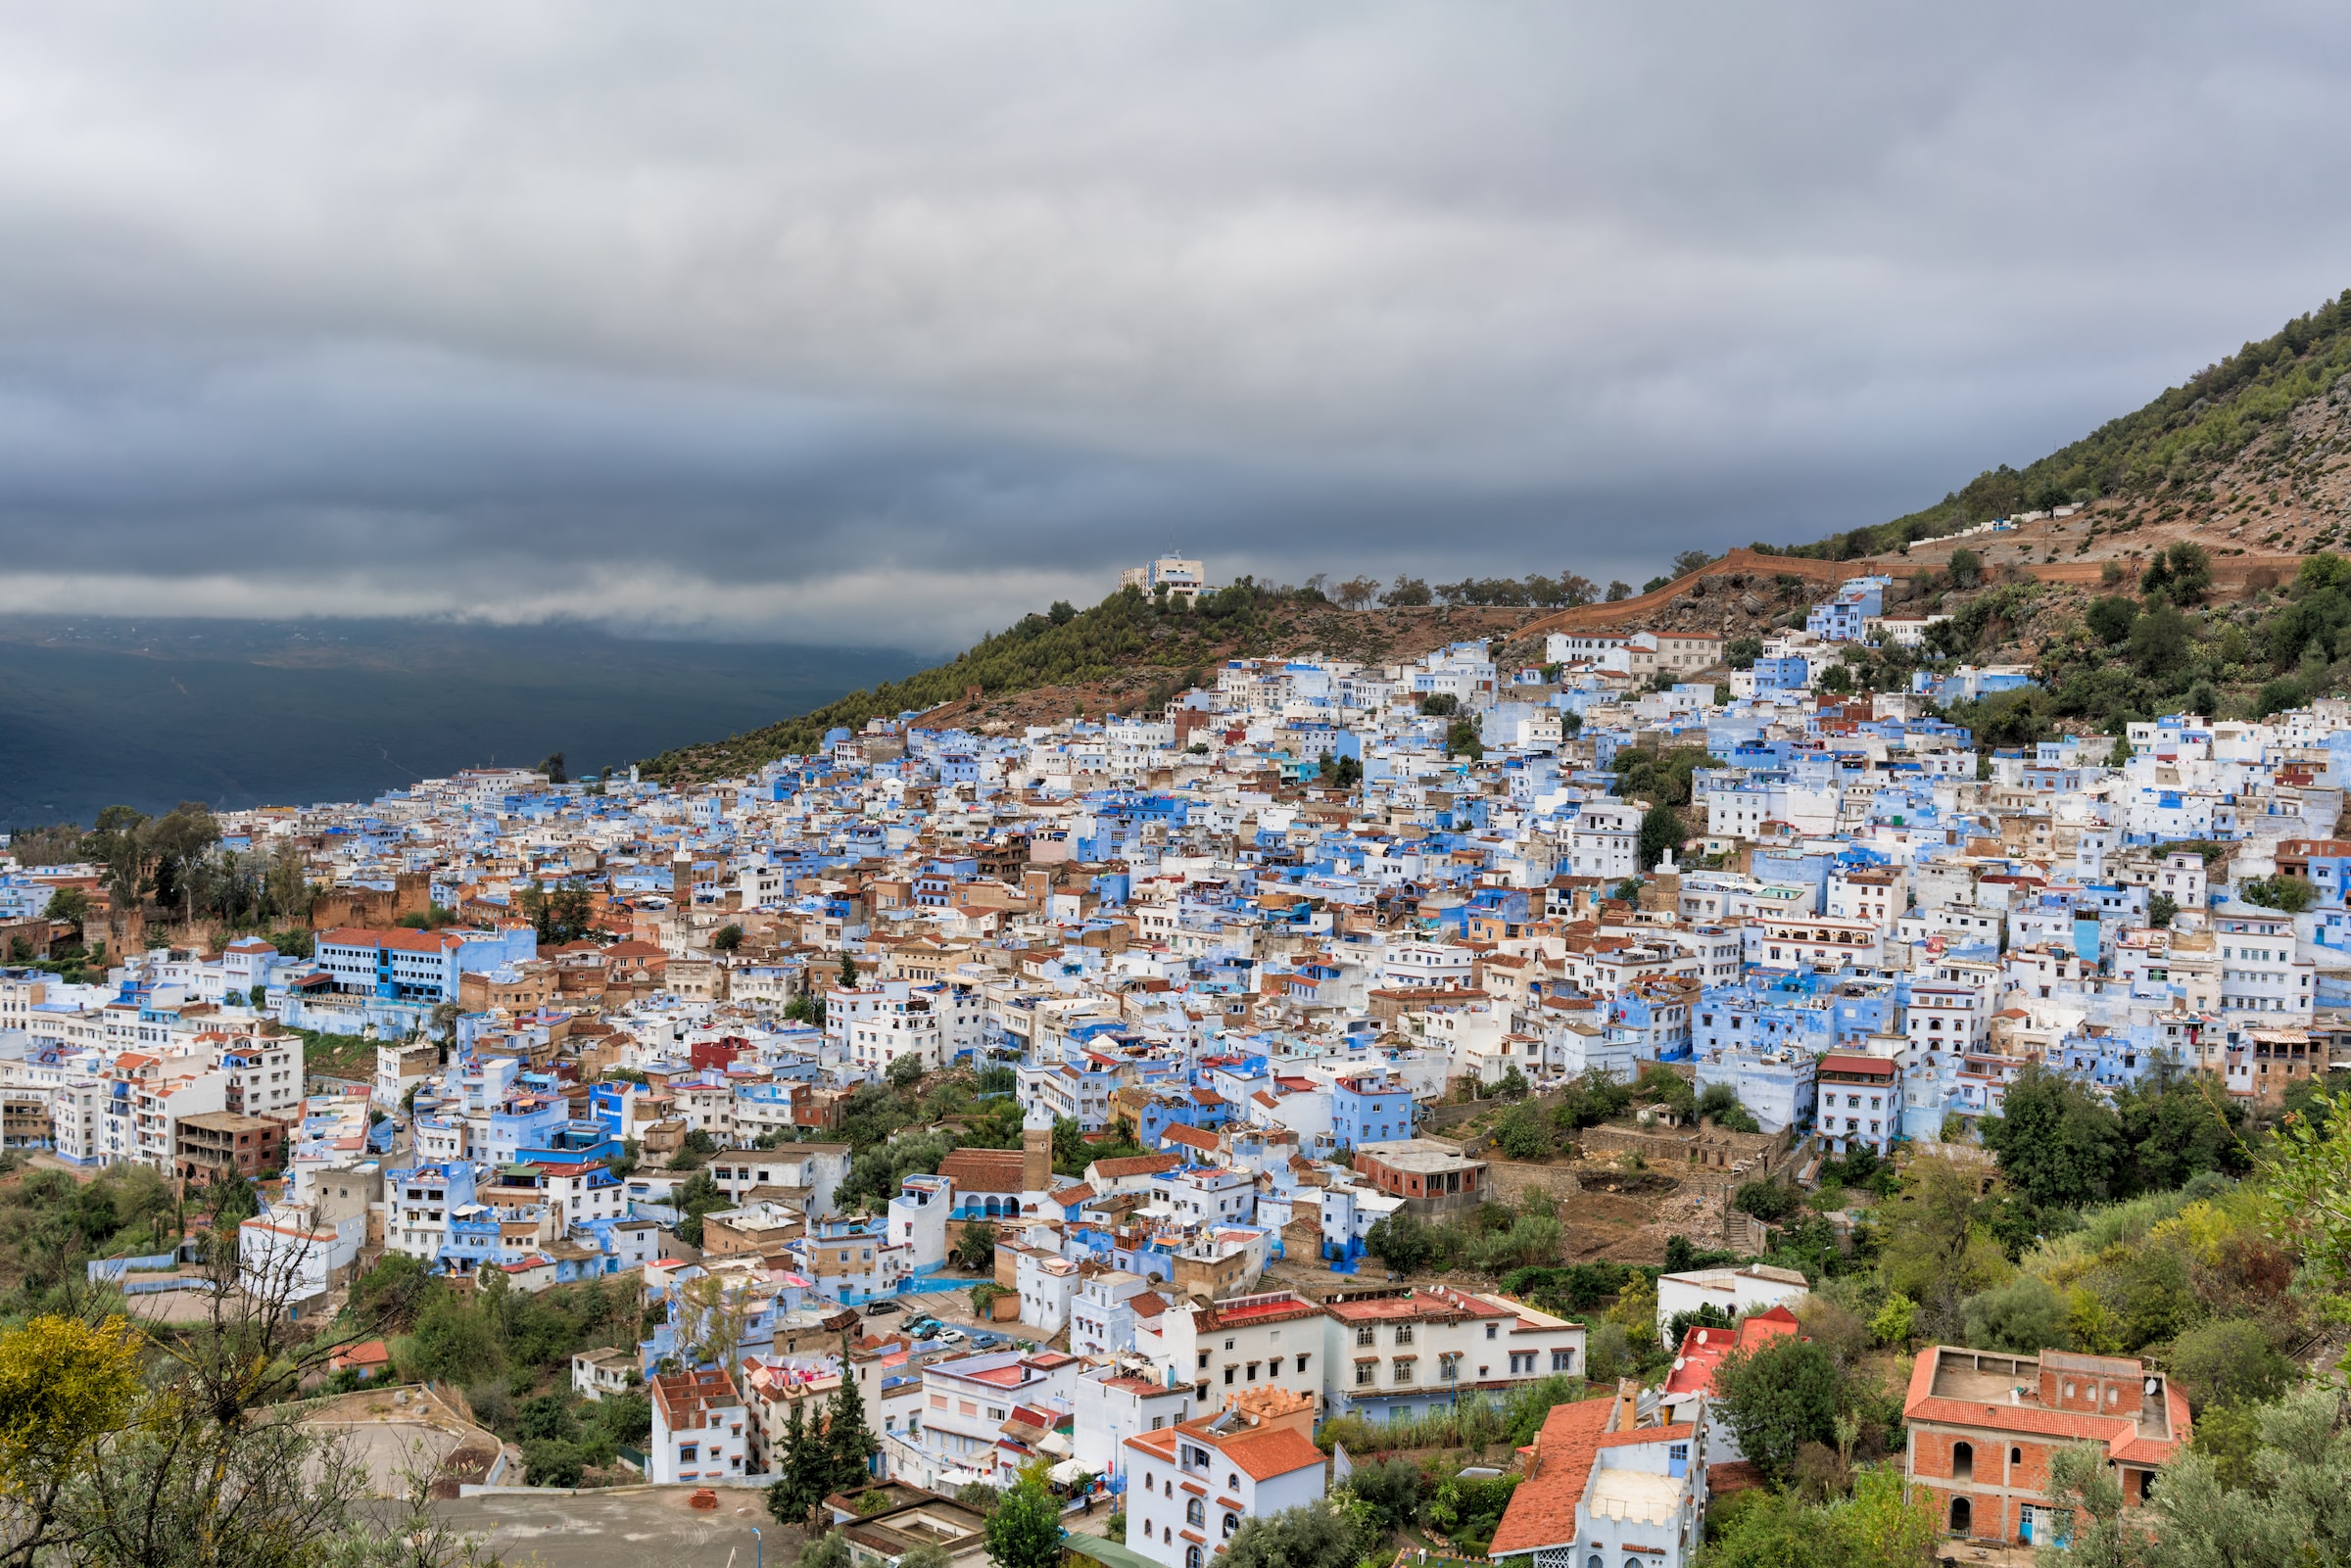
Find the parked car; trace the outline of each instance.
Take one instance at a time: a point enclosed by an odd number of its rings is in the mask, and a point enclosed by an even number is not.
[[[867,1316],[878,1316],[898,1313],[902,1308],[899,1304],[893,1301],[885,1300],[870,1304],[864,1308]]]
[[[968,1337],[963,1331],[953,1328],[940,1328],[937,1337],[941,1342],[949,1344],[961,1344],[966,1342]]]

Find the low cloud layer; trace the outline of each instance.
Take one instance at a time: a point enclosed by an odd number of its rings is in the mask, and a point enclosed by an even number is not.
[[[0,17],[0,608],[197,613],[585,614],[628,625],[943,648],[1053,596],[1095,597],[1123,564],[1178,545],[1223,576],[1560,571],[1641,579],[1682,546],[1812,536],[1910,509],[1998,460],[2027,461],[2351,283],[2351,145],[2339,132],[2351,18],[2315,5],[1617,6],[874,4],[843,8],[378,5],[94,4]]]

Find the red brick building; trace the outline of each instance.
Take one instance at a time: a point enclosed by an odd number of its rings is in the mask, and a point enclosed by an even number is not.
[[[1950,1533],[1975,1540],[2044,1543],[2053,1505],[2045,1492],[2050,1454],[2059,1447],[2086,1442],[2103,1444],[2129,1509],[2145,1504],[2158,1470],[2179,1450],[2189,1429],[2188,1403],[2164,1375],[2136,1359],[2047,1351],[2035,1357],[1936,1346],[1918,1355],[1904,1406],[1907,1429],[1906,1475],[1932,1492],[1939,1519]]]
[[[1454,1146],[1434,1140],[1407,1139],[1374,1145],[1355,1152],[1352,1168],[1377,1190],[1406,1200],[1406,1209],[1424,1217],[1476,1206],[1482,1199],[1486,1162],[1466,1158]]]

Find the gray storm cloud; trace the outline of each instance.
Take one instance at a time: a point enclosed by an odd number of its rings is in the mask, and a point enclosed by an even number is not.
[[[1559,570],[1641,578],[1680,546],[1812,535],[1910,509],[1995,461],[2030,459],[2348,284],[2341,112],[2351,20],[2322,5],[1620,6],[872,4],[846,8],[97,4],[0,12],[0,608],[549,615],[940,647],[1052,596],[1098,594],[1117,564],[1177,543],[1228,573]]]

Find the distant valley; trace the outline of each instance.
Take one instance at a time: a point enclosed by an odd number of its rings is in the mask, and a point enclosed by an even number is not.
[[[682,742],[762,726],[921,667],[924,658],[895,649],[636,640],[581,625],[495,627],[413,621],[288,620],[284,622],[0,616],[0,829],[90,818],[110,802],[157,812],[186,797],[223,808],[364,799],[418,779],[483,763],[531,764],[560,750],[575,774],[643,757]]]

